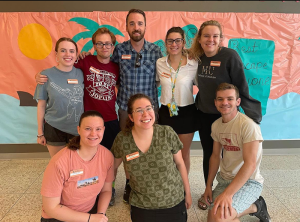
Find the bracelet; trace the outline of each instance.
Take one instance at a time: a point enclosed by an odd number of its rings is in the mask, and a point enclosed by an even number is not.
[[[106,213],[100,213],[102,212],[96,214],[102,214],[106,216]]]
[[[44,134],[40,134],[42,135],[37,135],[37,138],[40,138],[44,136]]]
[[[90,220],[91,214],[89,214],[89,217],[87,222],[91,221]]]

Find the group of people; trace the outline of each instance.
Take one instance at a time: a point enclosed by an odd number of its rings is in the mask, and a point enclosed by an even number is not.
[[[187,221],[187,211],[192,203],[191,193],[188,178],[190,167],[190,148],[195,131],[199,131],[203,152],[203,169],[206,188],[198,201],[199,209],[208,210],[208,221],[238,221],[241,216],[248,214],[254,215],[264,222],[271,221],[266,204],[262,196],[263,180],[259,168],[262,157],[262,138],[259,125],[261,118],[261,103],[250,96],[241,59],[235,50],[220,46],[223,38],[221,25],[216,20],[204,21],[196,35],[191,49],[185,50],[185,33],[180,27],[171,27],[164,38],[168,56],[163,56],[158,46],[145,40],[146,22],[145,12],[138,9],[131,9],[126,16],[126,29],[131,39],[115,46],[116,38],[107,28],[100,28],[91,36],[96,56],[86,53],[78,53],[77,45],[72,39],[64,37],[58,40],[55,48],[57,65],[36,75],[37,86],[34,98],[38,100],[38,129],[37,142],[48,147],[51,158],[44,174],[41,192],[43,199],[41,222],[71,221],[108,221],[106,214],[107,207],[114,204],[115,195],[114,182],[118,168],[123,161],[126,178],[123,200],[131,205],[131,218],[133,222],[182,222]],[[195,102],[193,95],[193,85],[199,88]],[[161,95],[159,108],[157,88],[161,84]],[[217,175],[218,184],[212,192],[213,181]],[[119,108],[117,116],[115,106],[116,102]],[[245,114],[238,111],[241,105]]]

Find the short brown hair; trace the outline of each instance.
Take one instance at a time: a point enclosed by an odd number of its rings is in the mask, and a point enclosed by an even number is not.
[[[112,43],[114,46],[116,42],[116,38],[115,36],[108,28],[104,27],[100,28],[92,35],[92,40],[93,44],[96,44],[96,36],[98,35],[105,34],[109,34],[111,37]]]
[[[145,12],[139,9],[131,9],[128,13],[126,17],[126,26],[128,22],[128,18],[131,13],[138,13],[142,15],[143,15],[145,24],[146,27],[146,19]]]
[[[236,94],[236,99],[240,98],[239,95],[239,91],[237,87],[235,85],[227,83],[224,82],[224,83],[219,84],[216,90],[216,96],[217,98],[217,93],[218,91],[222,91],[230,89],[234,89]]]
[[[55,47],[55,51],[58,52],[59,44],[64,41],[66,41],[70,42],[74,44],[76,49],[76,53],[78,53],[78,47],[75,41],[70,38],[66,37],[61,37],[56,43]]]

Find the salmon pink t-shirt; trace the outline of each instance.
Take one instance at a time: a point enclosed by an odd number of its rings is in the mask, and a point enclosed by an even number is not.
[[[78,155],[77,151],[68,149],[67,147],[63,149],[53,156],[48,165],[44,173],[41,191],[42,196],[49,197],[60,197],[61,199],[60,204],[65,206],[73,210],[81,212],[89,212],[94,205],[97,196],[103,187],[105,182],[112,182],[114,179],[114,158],[111,152],[100,144],[95,155],[90,161],[85,161]],[[42,218],[49,218],[43,209],[42,214]]]

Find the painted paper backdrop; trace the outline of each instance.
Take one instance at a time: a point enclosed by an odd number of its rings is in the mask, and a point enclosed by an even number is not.
[[[179,26],[184,29],[187,41],[186,48],[190,47],[194,36],[203,22],[212,19],[218,20],[223,26],[224,41],[222,45],[232,48],[238,52],[242,59],[251,95],[261,101],[263,117],[261,124],[262,133],[265,140],[292,139],[300,139],[300,118],[298,117],[300,108],[300,15],[296,14],[268,13],[212,13],[190,12],[146,12],[147,24],[145,39],[162,47],[160,48],[165,55],[164,37],[168,29],[173,26]],[[57,40],[61,37],[70,37],[77,42],[80,51],[89,51],[93,52],[91,38],[93,33],[100,27],[108,27],[116,36],[118,43],[128,40],[125,19],[128,12],[42,12],[0,13],[0,78],[0,143],[5,144],[28,143],[36,143],[37,125],[36,116],[37,104],[33,97],[36,85],[34,77],[37,72],[56,65],[54,47]],[[198,132],[193,139],[199,141]],[[194,93],[198,92],[195,87]]]

